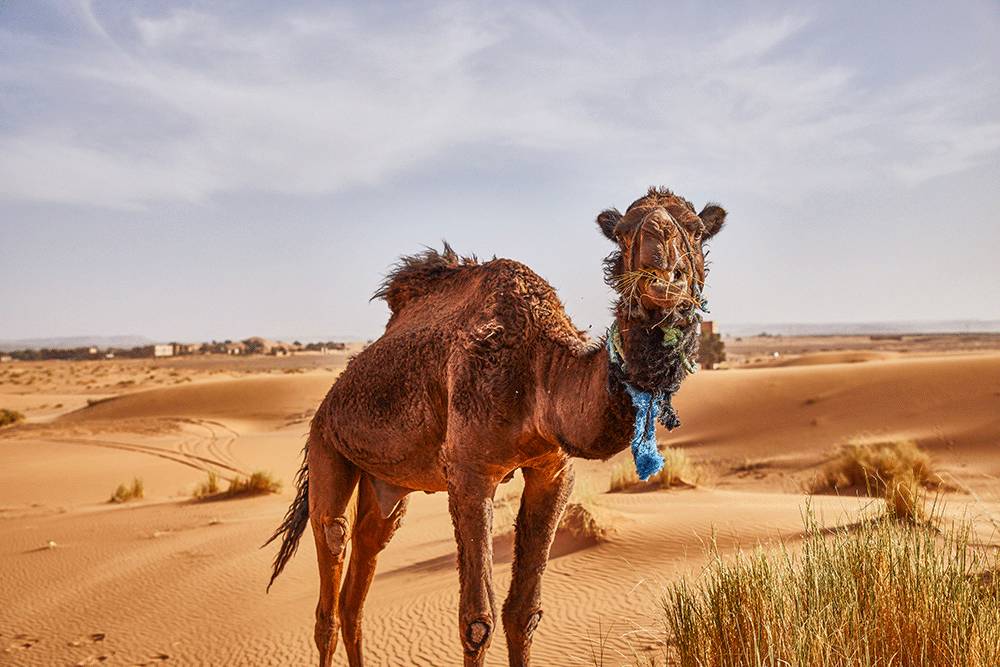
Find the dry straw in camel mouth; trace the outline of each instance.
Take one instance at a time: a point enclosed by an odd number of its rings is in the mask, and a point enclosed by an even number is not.
[[[674,300],[674,309],[697,308],[702,306],[702,300],[689,289],[678,288],[674,283],[665,279],[659,272],[649,269],[637,269],[639,270],[626,271],[612,279],[612,286],[626,301],[631,311],[632,304],[638,304],[641,296],[641,288],[643,280],[657,281],[666,285],[666,299]],[[688,271],[686,285],[697,290],[697,282],[693,271]]]

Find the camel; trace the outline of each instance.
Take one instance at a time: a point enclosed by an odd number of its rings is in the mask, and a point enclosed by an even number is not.
[[[321,666],[331,665],[340,630],[350,666],[363,665],[361,613],[380,554],[398,529],[411,492],[447,492],[456,541],[460,589],[458,628],[466,666],[482,665],[499,621],[493,589],[492,500],[499,485],[520,469],[525,482],[516,523],[512,582],[501,612],[510,665],[529,665],[532,637],[542,618],[541,585],[550,547],[575,481],[571,458],[606,459],[628,447],[639,426],[633,394],[657,397],[660,421],[670,428],[678,424],[668,399],[688,372],[695,353],[706,270],[704,244],[721,229],[727,212],[711,203],[698,214],[690,202],[664,188],[652,188],[623,213],[611,208],[597,216],[598,227],[618,248],[605,259],[605,279],[618,293],[610,336],[595,342],[573,326],[553,288],[525,265],[505,258],[484,262],[460,256],[449,247],[402,258],[372,298],[383,298],[392,311],[384,334],[350,361],[313,416],[293,501],[284,520],[267,543],[282,538],[271,576],[271,585],[297,549],[298,541],[310,523],[316,544],[320,583],[314,634]],[[344,582],[340,584],[348,543],[352,548]]]

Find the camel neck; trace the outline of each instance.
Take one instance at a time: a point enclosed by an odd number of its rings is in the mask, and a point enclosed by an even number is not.
[[[629,399],[620,383],[610,377],[610,361],[607,348],[603,345],[598,349],[579,354],[560,346],[555,346],[548,358],[541,360],[539,371],[541,430],[546,436],[558,442],[564,451],[575,457],[591,459],[605,459],[629,446],[632,429],[633,412]]]

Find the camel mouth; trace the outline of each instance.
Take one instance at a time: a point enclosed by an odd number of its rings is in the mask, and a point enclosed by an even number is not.
[[[663,270],[643,269],[635,271],[628,271],[615,278],[614,287],[627,303],[637,305],[643,310],[665,315],[678,310],[700,305],[693,288],[695,282],[681,271],[668,272]]]

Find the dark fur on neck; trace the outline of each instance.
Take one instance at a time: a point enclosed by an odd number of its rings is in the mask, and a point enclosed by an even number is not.
[[[673,315],[663,323],[650,319],[636,320],[623,317],[624,313],[619,313],[619,328],[625,359],[625,378],[635,387],[653,393],[675,393],[688,373],[684,363],[684,357],[693,361],[698,351],[697,318]],[[681,331],[681,340],[674,346],[664,346],[664,328],[675,328]]]
[[[671,404],[672,398],[689,372],[685,364],[685,358],[693,362],[697,355],[699,341],[697,331],[698,317],[692,313],[690,317],[673,313],[666,321],[626,319],[619,305],[618,319],[621,342],[625,358],[624,368],[613,366],[608,378],[611,391],[624,391],[622,384],[626,382],[639,389],[663,397],[659,421],[670,430],[681,424]],[[664,328],[676,328],[682,333],[676,345],[664,346]]]

